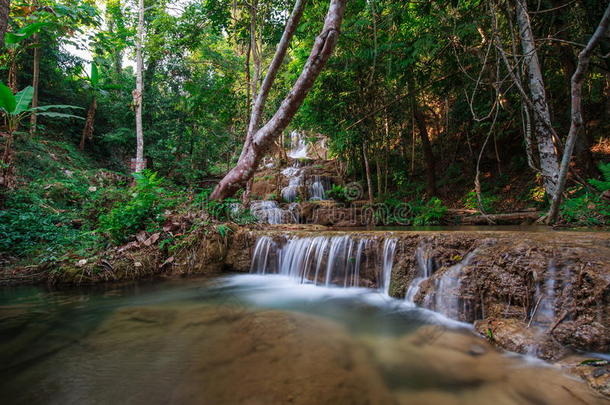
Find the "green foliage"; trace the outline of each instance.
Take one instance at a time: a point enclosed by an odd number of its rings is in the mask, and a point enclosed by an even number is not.
[[[493,213],[495,210],[495,205],[498,201],[498,197],[489,193],[485,192],[481,192],[481,204],[483,209],[485,213]],[[480,209],[478,200],[476,192],[474,190],[470,190],[466,195],[463,200],[464,208],[469,209],[476,210]]]
[[[601,197],[584,190],[580,190],[575,197],[565,199],[562,203],[560,213],[561,217],[566,221],[573,224],[591,226],[602,225],[606,225],[610,223],[610,204]]]
[[[445,215],[447,211],[447,207],[443,205],[442,201],[436,197],[432,197],[427,201],[420,200],[412,204],[412,211],[414,215],[413,220],[413,225],[428,225],[439,224],[442,219]]]
[[[345,187],[337,184],[333,184],[330,190],[325,191],[325,198],[328,199],[336,200],[336,201],[344,203],[348,202],[348,200]]]
[[[560,211],[561,218],[570,224],[591,226],[606,225],[610,223],[610,205],[605,198],[582,187],[578,187],[568,191],[572,197],[563,200]],[[590,179],[589,183],[602,194],[610,189],[610,163],[606,163],[600,162],[598,166],[602,175],[602,180]]]
[[[134,174],[135,184],[130,190],[130,198],[125,201],[115,204],[110,212],[101,216],[99,222],[99,231],[107,235],[116,243],[122,243],[131,235],[142,229],[155,230],[163,219],[162,211],[173,206],[175,202],[168,198],[168,193],[163,187],[163,180],[155,172],[146,171]]]
[[[220,201],[212,200],[208,199],[213,189],[207,189],[199,193],[195,198],[195,204],[199,207],[207,212],[210,217],[219,221],[228,221],[236,223],[240,225],[252,224],[258,221],[256,217],[248,210],[244,209],[240,201],[234,198],[230,198]]]
[[[221,237],[225,238],[229,235],[228,234],[232,232],[232,230],[229,226],[222,224],[215,227],[216,230]]]
[[[26,191],[21,191],[12,195],[5,208],[0,211],[0,252],[20,257],[26,256],[39,257],[41,261],[50,261],[58,258],[65,253],[67,246],[82,248],[96,242],[96,236],[89,232],[83,232],[73,227],[69,216],[45,204],[42,200],[32,201],[33,196]]]
[[[589,180],[589,183],[597,189],[598,191],[603,192],[610,190],[610,162],[606,163],[600,162],[598,166],[599,169],[602,174],[602,180],[592,179]]]

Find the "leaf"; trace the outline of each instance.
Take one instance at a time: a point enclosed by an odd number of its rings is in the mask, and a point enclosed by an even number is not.
[[[99,75],[98,68],[95,62],[92,62],[91,67],[91,78],[90,76],[91,83],[93,87],[97,87],[97,86],[99,82]]]
[[[16,104],[15,96],[13,94],[10,88],[5,85],[4,83],[0,82],[0,108],[4,109],[7,113],[11,114],[14,112]]]
[[[40,112],[36,115],[43,116],[54,118],[74,118],[83,120],[86,118],[69,114],[68,114],[53,112],[48,111],[50,112]]]
[[[15,95],[16,102],[16,106],[13,114],[19,114],[27,110],[33,98],[34,90],[32,86],[28,86],[23,89]]]
[[[50,23],[36,22],[23,27],[15,33],[5,33],[5,44],[9,45],[18,43],[28,38],[39,31],[46,26],[50,25]]]
[[[75,109],[84,110],[84,108],[83,107],[68,105],[47,105],[43,106],[40,106],[29,109],[32,111],[46,111],[52,109]]]

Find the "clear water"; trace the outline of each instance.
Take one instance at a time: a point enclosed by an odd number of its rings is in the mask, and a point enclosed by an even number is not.
[[[251,274],[211,279],[186,279],[161,282],[144,282],[122,286],[52,291],[37,287],[0,288],[0,396],[2,404],[286,404],[471,404],[496,403],[507,404],[578,403],[577,398],[589,403],[603,403],[582,383],[562,374],[559,370],[531,359],[501,354],[471,332],[471,328],[402,300],[395,300],[378,291],[361,288],[336,288],[302,284],[284,276]]]

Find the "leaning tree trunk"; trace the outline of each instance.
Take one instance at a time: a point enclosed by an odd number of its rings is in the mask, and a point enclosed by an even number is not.
[[[608,5],[600,23],[584,50],[581,51],[578,57],[578,65],[571,79],[571,124],[562,159],[558,182],[557,191],[552,203],[548,216],[548,223],[554,223],[557,218],[571,158],[573,149],[580,130],[583,124],[581,104],[583,82],[588,68],[591,55],[593,50],[608,30],[610,23],[610,5]]]
[[[534,111],[534,125],[540,161],[540,168],[546,193],[551,199],[555,198],[558,183],[559,169],[557,152],[553,140],[553,135],[549,110],[547,102],[543,79],[530,21],[525,0],[516,0],[516,6],[517,22],[519,29],[522,47],[528,72],[530,93]]]
[[[212,199],[219,200],[232,196],[238,189],[242,188],[253,175],[260,161],[274,141],[289,124],[301,105],[330,56],[336,44],[347,0],[331,0],[322,31],[315,40],[309,57],[300,75],[274,115],[268,122],[253,135],[250,143],[244,143],[244,149],[236,166],[220,181],[211,196]],[[282,41],[286,38],[282,36]]]
[[[10,7],[10,0],[0,0],[0,48],[4,48],[4,37],[6,32],[8,28],[9,17]]]
[[[262,117],[264,107],[270,90],[274,82],[280,67],[285,57],[289,45],[303,13],[305,0],[296,0],[293,10],[286,24],[283,35],[279,43],[272,61],[259,91],[257,93],[256,85],[252,86],[252,97],[254,100],[250,117],[247,133],[242,152],[242,156],[250,146],[253,136],[259,128]],[[252,41],[250,48],[256,47],[256,41]],[[258,79],[254,79],[255,84]],[[260,67],[255,69],[260,70]]]
[[[140,172],[145,168],[143,147],[144,149],[143,139],[142,116],[143,92],[143,58],[142,54],[144,22],[144,5],[143,0],[139,0],[138,21],[136,48],[136,88],[133,95],[136,111],[136,156],[134,164],[134,170],[136,173]]]
[[[40,72],[40,45],[39,36],[37,33],[34,37],[34,48],[33,69],[33,73],[32,86],[34,91],[31,103],[31,107],[34,108],[38,107],[39,82]],[[32,111],[30,118],[30,135],[33,135],[35,133],[37,124],[37,116],[36,111]]]

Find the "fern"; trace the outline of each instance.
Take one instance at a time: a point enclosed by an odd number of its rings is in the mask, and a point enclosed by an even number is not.
[[[602,174],[602,180],[594,179],[589,179],[589,183],[599,191],[604,192],[610,190],[610,162],[605,164],[601,161],[598,166],[599,169]]]

